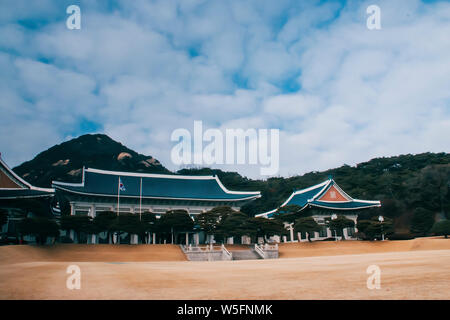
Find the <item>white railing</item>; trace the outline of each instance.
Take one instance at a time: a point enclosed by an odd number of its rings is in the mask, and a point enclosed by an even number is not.
[[[221,248],[223,253],[227,261],[228,260],[232,260],[232,253],[231,253],[227,250],[223,244],[222,243]]]
[[[278,244],[271,245],[269,244],[265,244],[264,247],[264,251],[278,251]]]
[[[264,259],[266,259],[266,255],[264,251],[256,244],[255,245],[254,249],[256,253],[262,257]]]
[[[194,246],[190,245],[188,246],[184,245],[180,245],[180,246],[185,253],[188,252],[207,252],[218,251],[222,251],[222,247],[220,246],[207,245],[203,246]]]

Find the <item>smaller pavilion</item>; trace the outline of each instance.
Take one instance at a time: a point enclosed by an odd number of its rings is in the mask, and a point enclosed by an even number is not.
[[[361,210],[377,207],[381,207],[381,202],[377,200],[362,200],[353,198],[343,191],[331,176],[329,179],[321,183],[305,189],[294,191],[286,201],[278,208],[256,215],[256,217],[273,218],[277,215],[281,214],[277,209],[292,205],[296,205],[300,207],[300,211],[311,209],[316,209],[312,216],[318,224],[322,226],[322,230],[310,236],[314,240],[320,240],[332,237],[332,231],[326,226],[326,218],[331,218],[333,214],[342,215],[354,221],[356,226],[358,214]],[[343,237],[346,239],[352,239],[357,228],[347,228],[343,230]],[[307,241],[306,236],[304,237],[299,233],[297,236],[299,241]],[[292,228],[290,228],[291,233],[290,240],[295,242]]]
[[[19,176],[11,169],[7,165],[0,156],[0,210],[7,212],[8,222],[0,228],[1,233],[7,237],[17,237],[16,226],[16,222],[25,217],[34,215],[43,216],[52,216],[51,202],[54,196],[54,189],[36,187],[27,182]]]

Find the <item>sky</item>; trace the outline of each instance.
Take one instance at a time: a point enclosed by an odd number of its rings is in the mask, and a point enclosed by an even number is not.
[[[409,0],[365,1],[238,0],[234,1],[195,0],[127,1],[0,0],[0,151],[4,160],[12,167],[31,159],[40,152],[54,145],[86,133],[104,133],[137,152],[153,156],[172,171],[181,168],[171,160],[171,151],[175,144],[170,138],[174,129],[183,128],[193,131],[194,121],[202,121],[204,128],[231,129],[279,129],[279,170],[275,175],[285,177],[367,161],[376,157],[425,152],[450,152],[450,2]],[[211,165],[253,178],[262,178],[259,165]],[[81,8],[81,30],[68,30],[66,8],[73,3]],[[367,7],[373,3],[381,9],[381,30],[367,29]]]

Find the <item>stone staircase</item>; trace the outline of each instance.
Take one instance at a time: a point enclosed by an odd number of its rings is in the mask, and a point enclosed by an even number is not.
[[[192,246],[180,245],[181,249],[186,256],[189,261],[211,261],[228,260],[232,260],[232,254],[226,249],[224,245],[216,246],[210,245],[196,246]]]
[[[208,245],[192,246],[180,245],[181,249],[189,261],[207,261],[230,260],[246,260],[269,259],[273,259],[278,258],[278,245],[267,245],[241,246],[238,248],[234,247],[229,250],[223,245]]]
[[[252,260],[261,259],[263,258],[259,255],[253,250],[234,250],[236,251],[231,251],[233,260]]]

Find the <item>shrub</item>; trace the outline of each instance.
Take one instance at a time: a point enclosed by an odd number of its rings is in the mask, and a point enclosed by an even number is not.
[[[435,223],[431,230],[431,232],[437,235],[444,235],[446,239],[450,233],[450,220],[445,220]]]
[[[414,211],[411,228],[411,232],[420,236],[425,236],[429,232],[433,225],[434,221],[434,213],[429,210],[425,209],[421,207],[417,207]]]
[[[414,236],[412,234],[408,233],[394,233],[389,236],[389,240],[409,240],[414,239]]]
[[[70,237],[66,236],[62,236],[62,238],[61,236],[59,240],[60,242],[61,243],[73,243],[73,241]]]

